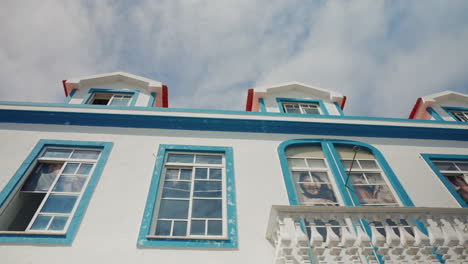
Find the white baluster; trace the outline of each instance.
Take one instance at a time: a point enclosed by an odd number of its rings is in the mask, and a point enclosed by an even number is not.
[[[322,244],[324,240],[323,236],[320,234],[315,226],[311,224],[310,229],[311,229],[310,246],[313,247],[318,247],[322,246]]]
[[[413,228],[413,232],[415,237],[415,241],[414,245],[419,247],[423,247],[428,246],[430,242],[429,237],[422,232],[417,226],[413,225],[412,228]]]
[[[415,240],[413,236],[406,230],[406,228],[399,224],[398,227],[398,229],[400,233],[401,244],[405,247],[411,247],[415,244]]]
[[[335,247],[339,244],[340,240],[338,236],[335,233],[329,224],[326,224],[326,229],[327,233],[326,238],[326,245],[330,248]]]
[[[372,243],[374,247],[380,247],[384,246],[384,245],[386,241],[385,236],[382,235],[377,229],[374,223],[371,223],[370,226],[372,237]]]
[[[355,244],[356,240],[356,236],[353,231],[352,233],[345,224],[344,226],[341,227],[341,231],[342,237],[341,241],[343,246],[346,247],[351,247]]]
[[[438,223],[433,219],[427,219],[427,223],[426,227],[429,235],[430,243],[432,246],[437,247],[442,246],[444,243],[444,238],[441,230]]]
[[[442,224],[442,228],[445,241],[444,245],[449,247],[456,246],[459,244],[460,240],[459,240],[455,230],[452,226],[452,224],[446,219],[441,219]]]
[[[385,222],[383,222],[386,233],[386,242],[389,247],[396,247],[400,245],[400,239],[396,234],[391,226]]]
[[[453,219],[453,225],[459,238],[460,244],[463,247],[468,248],[468,235],[467,228],[466,224],[457,217]]]

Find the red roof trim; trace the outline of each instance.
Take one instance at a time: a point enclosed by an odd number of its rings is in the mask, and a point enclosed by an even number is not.
[[[246,105],[246,111],[252,111],[253,100],[254,90],[255,89],[249,89],[248,92],[247,100]]]
[[[341,110],[343,110],[346,102],[347,98],[346,96],[343,96],[343,99],[340,106]]]
[[[66,97],[68,97],[68,92],[66,88],[66,81],[68,80],[62,80],[62,83],[64,91]]]
[[[162,88],[162,107],[167,108],[168,108],[168,89],[166,85],[163,85]]]
[[[422,98],[418,98],[408,118],[410,119],[414,119],[414,118],[416,114],[417,110],[421,104],[422,102]]]

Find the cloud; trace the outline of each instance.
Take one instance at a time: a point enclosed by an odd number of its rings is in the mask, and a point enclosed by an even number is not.
[[[346,114],[406,117],[417,97],[451,88],[468,94],[468,52],[464,51],[468,44],[467,18],[464,11],[468,6],[467,1],[425,1],[423,5],[405,1],[229,1],[156,1],[144,0],[132,2],[99,1],[99,3],[50,1],[31,2],[27,5],[10,1],[2,4],[0,29],[8,38],[0,47],[1,68],[0,72],[1,100],[34,101],[60,100],[61,96],[60,79],[84,75],[121,70],[161,81],[169,86],[170,106],[183,108],[244,109],[247,88],[295,80],[317,86],[342,92],[349,97]]]

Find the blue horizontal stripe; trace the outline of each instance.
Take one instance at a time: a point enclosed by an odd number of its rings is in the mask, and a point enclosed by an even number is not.
[[[165,129],[195,130],[206,131],[246,132],[263,133],[304,134],[320,135],[351,136],[428,139],[459,140],[468,141],[468,132],[464,129],[413,127],[380,125],[327,123],[315,122],[282,121],[268,120],[229,119],[223,118],[166,116],[98,113],[18,110],[0,110],[0,122],[16,123],[48,124],[111,127],[152,128]]]

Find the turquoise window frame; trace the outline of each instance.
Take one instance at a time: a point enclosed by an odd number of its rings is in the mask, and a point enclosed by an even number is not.
[[[434,154],[422,153],[421,155],[426,162],[432,170],[449,192],[452,196],[458,203],[462,207],[467,209],[468,205],[460,196],[454,189],[452,186],[442,173],[440,173],[439,169],[434,165],[433,160],[450,161],[468,161],[468,155],[463,155],[441,154]]]
[[[137,243],[137,247],[189,247],[212,248],[238,248],[236,208],[234,175],[233,156],[232,147],[205,146],[183,145],[172,145],[160,144],[149,190],[143,217],[141,224]],[[188,152],[217,153],[224,154],[225,159],[226,185],[226,209],[227,214],[226,219],[228,240],[221,239],[219,240],[213,239],[188,239],[154,238],[148,238],[148,236],[153,218],[153,214],[156,204],[157,196],[164,166],[165,156],[168,151]]]
[[[137,90],[127,90],[111,89],[91,88],[90,88],[85,98],[83,99],[82,104],[90,105],[89,104],[89,102],[95,93],[112,93],[127,94],[131,94],[132,98],[129,105],[126,107],[131,107],[135,106],[135,104],[139,95],[139,91]],[[116,106],[109,105],[94,105],[92,106],[101,107],[114,107]],[[121,108],[123,106],[117,106],[117,107]]]
[[[280,113],[281,113],[289,115],[291,114],[285,112],[283,107],[283,103],[304,103],[317,104],[319,107],[322,113],[317,115],[326,116],[330,115],[329,114],[322,100],[301,99],[289,98],[285,98],[277,97],[276,100]],[[309,116],[318,116],[315,114],[294,114],[292,115]]]
[[[2,207],[11,195],[19,188],[23,178],[27,176],[27,173],[34,164],[36,160],[44,149],[48,147],[86,148],[101,149],[101,153],[100,157],[90,178],[87,186],[78,205],[67,230],[64,235],[39,234],[29,234],[25,231],[24,234],[5,234],[0,233],[0,243],[11,243],[16,244],[20,243],[33,244],[59,244],[68,245],[72,243],[95,188],[101,175],[111,150],[113,143],[109,142],[77,141],[41,139],[36,145],[0,193],[0,207]]]
[[[340,195],[345,206],[360,206],[357,196],[352,191],[348,191],[345,185],[347,177],[347,174],[345,169],[341,163],[339,156],[334,147],[334,145],[345,145],[358,146],[371,152],[380,166],[390,185],[397,195],[403,206],[414,206],[414,204],[404,189],[391,168],[379,150],[372,146],[366,143],[356,141],[328,139],[293,139],[281,143],[278,147],[278,152],[284,180],[288,196],[289,202],[292,205],[298,205],[298,201],[294,187],[294,184],[289,169],[285,152],[287,148],[296,146],[313,145],[320,145],[330,168],[330,171],[334,178]]]
[[[267,112],[264,101],[264,98],[259,98],[259,108],[260,112]]]
[[[452,111],[461,111],[468,112],[468,108],[460,107],[456,107],[442,106],[441,108],[445,110],[449,116],[453,118],[453,121],[459,123],[468,124],[468,122],[463,122],[457,119],[451,112]]]
[[[147,107],[150,108],[152,108],[154,103],[156,99],[156,94],[155,92],[151,92],[150,95],[150,96]]]
[[[446,121],[431,107],[427,107],[426,110],[434,119],[434,120],[439,121]]]

